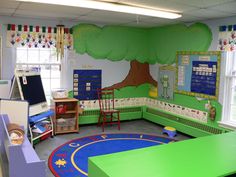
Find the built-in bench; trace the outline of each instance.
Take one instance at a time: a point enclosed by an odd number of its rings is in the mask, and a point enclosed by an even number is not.
[[[200,137],[215,134],[219,134],[227,132],[232,130],[230,130],[220,127],[213,126],[206,123],[204,123],[190,119],[190,118],[172,114],[167,112],[152,108],[143,106],[145,107],[137,107],[129,108],[131,107],[124,108],[120,108],[121,114],[120,112],[121,121],[143,119],[164,126],[170,126],[175,127],[178,131],[189,135],[195,137]],[[87,124],[93,124],[97,123],[99,114],[99,110],[84,110],[83,114],[79,116],[79,123],[80,125]]]
[[[0,147],[1,161],[3,176],[6,177],[46,177],[46,164],[44,160],[40,160],[38,156],[29,141],[27,137],[27,135],[25,135],[23,144],[21,145],[15,145],[11,144],[11,143],[7,129],[7,125],[10,123],[9,119],[7,115],[0,115]]]

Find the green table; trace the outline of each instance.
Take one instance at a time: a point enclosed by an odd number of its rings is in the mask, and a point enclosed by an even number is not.
[[[236,132],[227,133],[218,135],[213,135],[199,138],[172,143],[164,145],[154,146],[146,148],[128,151],[89,158],[89,177],[161,177],[215,177],[228,175],[236,173]]]

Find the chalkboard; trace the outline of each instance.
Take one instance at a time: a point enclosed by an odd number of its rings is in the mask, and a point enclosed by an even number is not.
[[[220,68],[220,63],[221,53],[217,51],[212,51],[210,52],[177,52],[176,59],[177,72],[176,89],[175,91],[178,93],[199,97],[210,99],[218,99],[219,86]]]

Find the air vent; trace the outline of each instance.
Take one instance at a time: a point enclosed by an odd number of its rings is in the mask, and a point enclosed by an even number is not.
[[[142,111],[142,107],[128,107],[126,108],[118,108],[116,109],[120,110],[121,113],[134,112],[140,112]],[[99,110],[85,110],[81,116],[86,116],[99,115]]]
[[[189,120],[181,118],[181,117],[176,116],[165,113],[162,112],[154,109],[148,108],[147,107],[147,112],[152,114],[160,116],[167,119],[181,123],[185,125],[200,129],[207,132],[214,134],[220,134],[224,132],[220,129],[206,125],[204,125],[204,124]]]

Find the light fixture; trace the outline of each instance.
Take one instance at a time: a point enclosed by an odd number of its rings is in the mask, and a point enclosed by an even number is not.
[[[64,56],[64,25],[57,25],[56,41],[56,48],[57,54],[57,58],[59,58],[59,55],[61,60]]]
[[[141,7],[129,5],[125,5],[125,4],[100,1],[88,0],[41,0],[18,0],[16,1],[31,2],[42,3],[58,5],[71,6],[85,8],[95,9],[100,10],[104,10],[118,12],[128,13],[140,15],[156,17],[163,18],[174,19],[179,18],[183,15],[180,14],[163,10],[159,10],[148,8]]]

